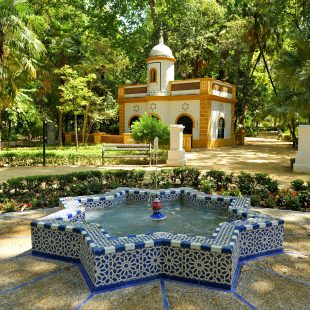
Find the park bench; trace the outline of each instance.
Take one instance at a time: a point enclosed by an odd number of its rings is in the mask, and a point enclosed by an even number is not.
[[[149,144],[119,144],[103,143],[102,148],[102,165],[104,165],[104,162],[105,158],[149,158],[149,164],[151,167],[151,143]],[[112,154],[109,152],[113,152]]]

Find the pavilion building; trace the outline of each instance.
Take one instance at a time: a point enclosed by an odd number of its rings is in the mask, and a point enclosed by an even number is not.
[[[161,30],[160,33],[159,44],[153,47],[147,59],[147,72],[148,80],[147,84],[133,84],[119,85],[118,90],[118,99],[120,107],[119,114],[119,122],[120,134],[129,133],[131,124],[142,116],[145,112],[156,115],[160,120],[167,124],[181,124],[185,126],[184,134],[191,134],[191,146],[195,148],[212,148],[235,145],[234,120],[235,106],[237,101],[236,96],[236,89],[235,85],[209,78],[200,78],[185,80],[174,80],[174,66],[176,61],[170,48],[164,44],[163,33]]]

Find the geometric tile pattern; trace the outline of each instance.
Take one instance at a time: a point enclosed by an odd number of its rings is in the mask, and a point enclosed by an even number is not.
[[[251,209],[249,198],[239,197],[227,197],[207,195],[191,188],[181,188],[156,191],[127,188],[119,188],[103,195],[98,195],[60,198],[60,204],[64,209],[41,219],[32,221],[32,236],[33,252],[67,258],[80,260],[91,281],[96,289],[106,288],[110,286],[117,286],[147,279],[160,277],[227,288],[231,287],[239,259],[254,255],[261,255],[267,252],[282,249],[283,245],[283,220],[270,217]],[[204,208],[227,211],[227,222],[219,224],[210,238],[189,235],[161,232],[112,238],[99,224],[85,224],[84,220],[87,210],[110,208],[124,200],[139,201],[150,201],[157,193],[162,201],[183,199],[189,200],[194,204]]]

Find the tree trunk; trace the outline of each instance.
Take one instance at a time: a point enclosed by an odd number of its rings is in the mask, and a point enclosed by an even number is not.
[[[151,15],[154,29],[156,29],[158,25],[158,13],[156,5],[157,4],[157,0],[149,0],[149,4],[151,9]]]
[[[2,109],[0,109],[0,151],[2,151]]]
[[[252,77],[256,69],[256,68],[261,56],[261,54],[260,52],[255,62],[254,66],[250,75],[250,77]]]
[[[261,57],[263,58],[265,68],[268,74],[269,79],[272,86],[274,92],[277,97],[277,93],[271,74],[265,57],[264,50],[263,46],[262,46],[259,34],[258,27],[257,16],[254,16],[255,24],[255,29],[257,41],[257,44],[259,48]],[[264,45],[265,48],[266,44],[266,42]]]
[[[89,105],[87,105],[84,112],[83,126],[82,129],[82,143],[85,143],[85,135],[88,119],[88,117]]]
[[[58,145],[61,146],[62,146],[62,138],[63,122],[63,113],[60,109],[58,112]]]
[[[74,124],[75,130],[76,146],[76,150],[78,153],[78,146],[79,148],[78,141],[78,131],[77,120],[77,116],[75,113],[74,118]]]
[[[288,123],[288,127],[292,138],[293,146],[293,147],[297,147],[298,143],[298,140],[296,136],[296,123],[294,118],[293,117],[290,121],[290,123]]]

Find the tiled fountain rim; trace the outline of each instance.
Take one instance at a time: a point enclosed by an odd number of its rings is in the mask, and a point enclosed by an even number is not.
[[[60,198],[60,203],[64,209],[41,219],[33,221],[31,225],[35,227],[73,232],[81,234],[94,255],[106,254],[162,245],[223,253],[233,253],[240,232],[254,230],[266,227],[283,225],[285,221],[262,214],[250,208],[250,198],[229,196],[229,197],[209,195],[190,188],[174,188],[166,190],[158,190],[160,196],[172,194],[180,194],[187,195],[193,199],[214,201],[230,203],[228,210],[232,215],[237,215],[245,220],[237,220],[230,223],[226,222],[220,224],[215,230],[210,239],[204,237],[158,232],[150,234],[134,235],[126,236],[118,238],[111,238],[109,234],[97,224],[86,224],[82,222],[74,222],[78,216],[84,213],[86,208],[82,205],[83,203],[99,201],[114,201],[122,197],[126,198],[126,194],[133,194],[144,195],[155,194],[155,190],[151,190],[126,188],[118,188],[102,195],[84,196]]]

